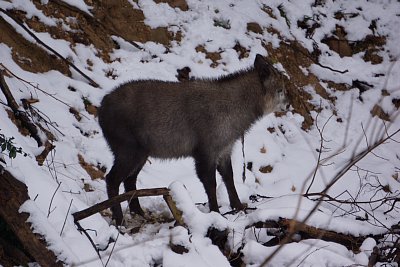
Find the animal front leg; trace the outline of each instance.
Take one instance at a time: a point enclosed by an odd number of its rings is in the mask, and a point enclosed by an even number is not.
[[[238,196],[234,183],[232,165],[230,155],[223,158],[221,158],[217,166],[217,170],[221,175],[227,189],[231,207],[237,210],[241,210],[245,209],[245,205],[242,204]]]
[[[211,162],[206,159],[208,158],[197,157],[196,159],[195,157],[196,172],[204,187],[207,195],[208,197],[209,207],[211,212],[212,211],[219,212],[219,209],[216,196],[216,164]]]

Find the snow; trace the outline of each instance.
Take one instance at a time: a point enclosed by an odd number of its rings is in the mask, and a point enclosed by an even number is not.
[[[319,62],[334,69],[349,71],[343,75],[314,64],[310,68],[300,67],[303,73],[314,73],[319,79],[351,84],[356,79],[372,84],[374,88],[361,93],[357,88],[340,92],[326,86],[328,93],[337,98],[334,105],[316,94],[313,87],[298,88],[312,93],[313,98],[310,102],[322,107],[321,113],[312,113],[320,130],[326,124],[323,134],[325,142],[323,156],[325,164],[318,169],[311,192],[320,192],[353,156],[354,151],[359,152],[385,135],[385,126],[389,134],[400,128],[399,115],[390,98],[382,96],[382,89],[386,89],[393,98],[400,98],[399,75],[400,36],[396,33],[400,23],[398,1],[327,1],[324,6],[312,7],[313,1],[230,1],[187,0],[189,10],[185,12],[164,3],[157,4],[150,0],[140,0],[131,7],[143,9],[146,24],[152,27],[168,27],[174,31],[180,30],[184,33],[181,43],[173,42],[167,54],[164,45],[149,42],[142,44],[144,50],[138,50],[120,37],[112,37],[121,46],[111,54],[112,63],[106,63],[98,57],[96,47],[79,44],[72,48],[68,41],[53,38],[49,33],[34,33],[44,42],[71,61],[99,84],[100,88],[92,88],[84,78],[72,70],[73,77],[69,78],[56,71],[44,73],[31,73],[22,69],[13,61],[10,48],[0,43],[0,62],[16,75],[38,86],[39,90],[23,83],[14,77],[5,77],[17,100],[33,97],[40,100],[35,106],[54,125],[48,129],[56,136],[55,149],[42,166],[37,165],[35,158],[42,150],[32,138],[21,135],[6,113],[4,105],[0,110],[0,131],[6,136],[15,137],[15,143],[30,155],[9,160],[6,156],[6,169],[27,185],[30,198],[19,210],[29,214],[34,231],[44,236],[50,249],[67,265],[98,266],[104,265],[110,256],[108,266],[231,266],[226,257],[205,235],[211,226],[220,230],[229,229],[228,247],[234,252],[241,247],[245,266],[258,266],[277,248],[263,246],[261,240],[267,241],[272,237],[263,232],[257,236],[247,226],[257,222],[285,217],[302,221],[317,202],[301,197],[309,185],[317,163],[320,135],[316,124],[307,132],[301,130],[303,116],[290,112],[280,118],[271,114],[258,121],[245,137],[245,158],[253,163],[252,171],[246,169],[246,181],[242,180],[242,149],[239,140],[235,145],[232,158],[236,186],[240,199],[257,210],[222,216],[197,203],[205,203],[207,198],[202,185],[196,176],[192,159],[169,161],[150,159],[139,175],[138,188],[169,187],[187,227],[175,226],[173,222],[146,223],[136,234],[121,233],[110,223],[109,218],[97,214],[80,221],[97,246],[107,249],[100,252],[101,261],[87,238],[77,230],[71,214],[107,199],[104,180],[92,180],[79,164],[77,155],[81,154],[86,162],[111,168],[113,159],[95,118],[84,109],[83,97],[98,107],[103,96],[120,83],[138,79],[157,79],[175,81],[176,70],[189,65],[194,77],[215,77],[251,66],[257,53],[267,54],[262,44],[271,43],[276,48],[282,40],[297,40],[311,52],[315,41],[321,50]],[[385,197],[387,192],[373,190],[382,185],[389,185],[392,195],[399,194],[400,184],[392,175],[399,174],[399,134],[363,159],[328,191],[331,196],[341,195],[341,200],[356,196],[360,202]],[[366,265],[376,242],[370,238],[365,240],[357,254],[336,243],[310,239],[286,245],[267,266],[333,266]],[[388,205],[359,205],[377,218],[366,221],[355,220],[356,216],[365,217],[365,210],[354,210],[348,205],[335,206],[325,201],[307,221],[309,225],[354,236],[385,233],[391,225],[398,223],[398,208],[385,215]],[[320,41],[334,30],[337,22],[346,29],[349,40],[356,41],[373,32],[368,28],[372,20],[376,20],[378,34],[388,38],[382,54],[384,62],[376,65],[364,61],[361,53],[342,58]],[[42,23],[53,26],[61,22],[46,16],[34,5],[25,1],[2,2],[0,7],[6,9],[14,8],[25,11],[27,17],[37,16]],[[145,210],[162,218],[173,218],[161,197],[140,199]],[[320,27],[311,39],[306,38],[304,30],[297,27],[297,20],[319,15]],[[194,50],[200,44],[211,52],[222,51],[220,63],[216,68],[210,68],[211,60]],[[222,213],[230,211],[228,197],[225,187],[218,176],[217,196]],[[391,116],[392,121],[385,124],[369,113],[376,103]],[[334,12],[342,11],[360,13],[357,17],[333,21]],[[232,48],[237,42],[250,51],[249,57],[239,60],[236,51]],[[246,33],[247,22],[257,22],[264,30],[264,34]],[[83,1],[64,1],[90,14],[92,8]],[[30,42],[36,42],[4,14],[0,15]],[[170,250],[170,244],[185,246],[188,252],[181,255]],[[69,111],[70,106],[81,112],[82,120],[78,122]],[[230,29],[214,26],[214,20],[229,21]],[[269,6],[277,19],[271,18],[260,9],[264,5]],[[260,199],[253,203],[248,197],[257,194],[274,198]],[[282,39],[266,30],[272,26],[279,31]],[[258,170],[267,165],[274,167],[270,173],[263,173]],[[281,16],[278,7],[280,3],[290,24]],[[105,76],[110,71],[117,76],[115,80]],[[88,192],[83,189],[86,183],[94,190]],[[6,103],[5,97],[0,93],[0,102]],[[111,237],[115,241],[106,248]],[[93,64],[89,69],[87,63],[89,59]],[[276,130],[270,134],[269,128]]]

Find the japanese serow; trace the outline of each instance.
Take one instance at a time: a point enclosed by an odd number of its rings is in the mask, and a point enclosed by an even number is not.
[[[254,67],[215,79],[198,79],[181,82],[169,82],[154,80],[130,81],[119,86],[103,99],[98,114],[99,122],[106,140],[114,155],[114,164],[106,178],[108,198],[118,195],[121,182],[123,182],[126,191],[135,190],[137,177],[148,157],[167,159],[190,157],[194,158],[196,172],[205,189],[211,211],[219,212],[216,195],[216,170],[220,173],[227,188],[230,204],[233,209],[240,210],[245,208],[238,196],[234,183],[231,159],[231,153],[234,143],[259,119],[265,114],[285,109],[287,102],[283,77],[270,62],[257,54],[254,63]],[[116,223],[121,225],[123,216],[120,204],[111,208]],[[130,211],[143,215],[138,199],[133,199],[129,205]]]

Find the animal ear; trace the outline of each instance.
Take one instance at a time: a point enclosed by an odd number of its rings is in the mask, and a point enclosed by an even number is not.
[[[273,67],[264,59],[264,57],[259,54],[257,54],[254,62],[254,66],[256,70],[257,71],[261,81],[263,82],[269,77],[271,73],[271,69],[269,68]]]

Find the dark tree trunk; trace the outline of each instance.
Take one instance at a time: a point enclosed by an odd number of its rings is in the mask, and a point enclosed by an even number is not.
[[[6,267],[18,265],[27,265],[28,262],[37,262],[41,267],[52,266],[62,266],[62,263],[58,261],[55,255],[46,248],[46,244],[41,237],[33,233],[30,224],[26,222],[30,214],[18,212],[20,207],[29,198],[26,185],[15,178],[8,172],[4,170],[0,172],[0,260],[0,264]]]

